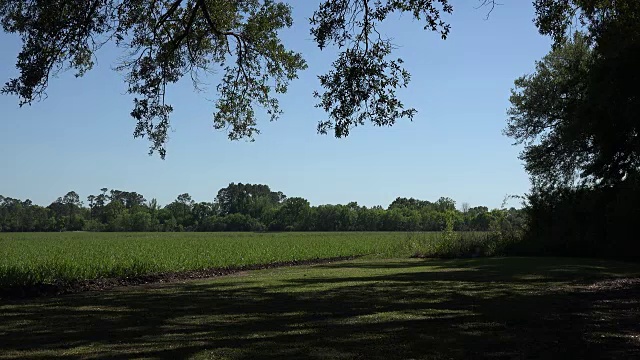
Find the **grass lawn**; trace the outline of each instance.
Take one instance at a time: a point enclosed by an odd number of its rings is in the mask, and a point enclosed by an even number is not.
[[[0,359],[94,358],[205,359],[311,358],[316,359],[373,359],[572,358],[640,359],[640,265],[605,261],[543,258],[488,258],[467,260],[365,259],[321,265],[252,271],[222,278],[161,285],[151,285],[28,300],[4,300],[0,305]]]

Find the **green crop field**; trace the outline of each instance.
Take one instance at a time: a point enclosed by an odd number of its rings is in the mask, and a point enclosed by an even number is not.
[[[440,233],[356,233],[192,233],[68,233],[0,233],[0,286],[18,286],[90,279],[137,276],[165,272],[174,272],[212,268],[232,268],[241,266],[279,262],[366,255],[376,257],[404,257],[423,252],[441,241]],[[477,233],[467,233],[465,237],[483,237]]]
[[[489,233],[353,233],[0,233],[0,290],[26,286],[106,278],[136,277],[151,274],[217,268],[239,268],[243,266],[363,255],[360,259],[318,265],[247,271],[219,278],[114,288],[107,291],[92,291],[60,296],[21,299],[9,297],[0,300],[0,359],[63,358],[200,358],[204,359],[297,358],[427,359],[448,358],[637,358],[640,353],[637,324],[640,317],[638,297],[639,264],[587,259],[499,257],[475,259],[408,259],[413,255],[453,255],[481,245],[488,249],[500,243]]]

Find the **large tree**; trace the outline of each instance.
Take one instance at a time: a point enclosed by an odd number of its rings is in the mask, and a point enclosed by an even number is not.
[[[520,157],[525,163],[525,168],[537,184],[548,187],[573,185],[578,178],[588,179],[589,175],[585,171],[593,157],[590,136],[585,126],[585,104],[589,71],[593,62],[593,53],[584,35],[578,34],[573,40],[553,50],[536,64],[536,70],[534,74],[521,77],[515,81],[516,88],[512,91],[510,101],[512,105],[508,112],[509,119],[505,134],[526,145]]]
[[[116,67],[125,73],[129,91],[134,97],[131,115],[137,122],[133,136],[149,138],[151,154],[156,151],[164,158],[172,104],[165,102],[167,87],[186,76],[198,87],[200,77],[216,70],[221,70],[213,116],[214,128],[227,129],[230,139],[251,138],[258,132],[255,106],[264,108],[273,121],[281,114],[277,94],[285,93],[289,84],[307,66],[302,55],[286,48],[280,37],[280,31],[293,23],[291,6],[284,1],[261,0],[0,0],[0,21],[5,32],[19,34],[23,44],[16,63],[19,75],[6,83],[1,92],[18,96],[21,105],[30,104],[44,95],[51,77],[62,70],[71,69],[80,77],[93,67],[97,50],[106,43],[114,43],[124,51],[123,61]],[[318,107],[326,111],[328,117],[318,123],[318,132],[325,133],[332,131],[338,137],[347,136],[352,128],[369,121],[378,126],[393,125],[398,118],[413,118],[416,109],[405,107],[396,95],[396,90],[409,84],[410,75],[402,66],[403,60],[392,56],[393,44],[377,30],[380,24],[393,14],[406,13],[423,25],[425,30],[434,31],[445,39],[451,29],[442,16],[454,10],[449,0],[327,0],[321,2],[310,20],[312,37],[320,48],[337,47],[339,51],[331,69],[319,77],[322,90],[316,93]],[[478,0],[482,5],[495,6],[494,0]]]
[[[287,197],[281,192],[272,191],[268,185],[254,184],[231,183],[226,187],[219,190],[216,197],[216,203],[219,208],[221,215],[238,214],[247,215],[256,218],[260,218],[266,210],[280,205]]]
[[[518,78],[511,97],[510,116],[506,134],[526,145],[521,156],[536,185],[545,189],[578,185],[605,186],[618,184],[640,171],[640,94],[638,86],[640,76],[640,2],[636,0],[584,0],[564,1],[538,0],[535,5],[538,12],[537,24],[542,33],[552,35],[556,40],[553,50],[536,64],[536,73]],[[572,20],[578,18],[584,33],[576,33],[571,37],[567,36]]]

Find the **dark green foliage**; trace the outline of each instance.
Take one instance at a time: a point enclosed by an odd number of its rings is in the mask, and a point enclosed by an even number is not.
[[[225,231],[260,231],[264,229],[264,226],[259,223],[259,221],[247,215],[239,214],[231,214],[222,218],[225,227],[224,228]]]
[[[425,258],[471,258],[491,256],[502,256],[507,255],[512,251],[512,247],[519,243],[520,238],[511,238],[510,234],[497,232],[462,232],[458,233],[451,231],[444,230],[435,237],[431,236],[426,233],[417,233],[409,234],[407,241],[411,244],[411,248],[415,249],[414,257]]]
[[[230,231],[234,232],[253,231],[265,231],[265,226],[257,220],[247,215],[236,213],[225,216],[212,216],[206,219],[198,229],[202,231]]]
[[[536,0],[537,24],[542,34],[552,35],[556,41],[553,51],[537,64],[535,74],[518,79],[511,99],[510,120],[505,133],[526,146],[522,158],[536,186],[549,187],[584,185],[594,186],[618,184],[640,169],[640,95],[639,91],[640,75],[637,64],[640,60],[640,2],[633,0],[568,0],[562,1]],[[566,30],[576,17],[581,20],[587,33],[576,33],[568,42]]]
[[[225,215],[238,213],[251,216],[256,218],[268,209],[279,205],[287,197],[281,192],[275,192],[271,191],[268,185],[252,184],[232,183],[227,187],[220,190],[215,198],[221,214]]]
[[[524,209],[530,222],[524,241],[514,248],[514,253],[572,256],[611,257],[637,259],[640,255],[640,243],[635,236],[635,227],[640,216],[640,179],[635,177],[616,187],[587,188],[569,189],[565,188],[552,191],[534,191],[528,197],[528,206]]]
[[[515,82],[516,87],[513,91],[510,99],[512,106],[509,111],[509,121],[504,134],[516,139],[518,144],[525,143],[525,148],[520,158],[525,161],[525,168],[539,186],[550,188],[561,186],[571,186],[578,180],[583,182],[594,181],[593,174],[587,170],[593,160],[592,139],[585,126],[587,89],[588,74],[593,62],[593,54],[584,36],[578,33],[572,41],[554,50],[541,61],[537,63],[535,74],[518,78]]]
[[[129,93],[135,96],[133,109],[130,114],[137,122],[134,133],[136,137],[148,137],[151,143],[150,152],[157,151],[164,157],[170,114],[174,108],[164,101],[168,85],[175,83],[185,76],[190,76],[198,88],[197,76],[220,69],[223,75],[216,89],[218,94],[214,116],[214,126],[219,129],[229,129],[229,137],[233,139],[251,137],[257,132],[254,106],[264,107],[274,121],[280,114],[279,104],[274,94],[286,92],[288,85],[306,65],[300,54],[286,49],[278,37],[279,31],[292,25],[290,6],[281,2],[252,0],[236,2],[229,1],[191,0],[159,1],[151,0],[119,1],[115,0],[75,1],[21,1],[5,0],[0,3],[0,17],[4,31],[21,35],[23,46],[16,65],[21,75],[8,81],[2,91],[19,96],[21,105],[28,104],[44,95],[50,77],[69,67],[75,69],[79,77],[92,68],[95,53],[104,43],[112,42],[124,49],[126,56],[116,69],[125,72]]]
[[[275,214],[274,219],[269,226],[270,230],[304,230],[309,229],[311,208],[309,203],[306,199],[298,197],[286,198]]]
[[[416,113],[414,108],[405,109],[404,104],[396,97],[396,89],[406,87],[410,80],[410,74],[402,66],[404,60],[390,58],[393,48],[391,40],[383,37],[377,29],[378,24],[394,13],[410,13],[414,19],[425,24],[423,29],[439,32],[444,40],[447,36],[451,27],[442,19],[442,13],[450,13],[454,10],[448,0],[410,1],[373,1],[327,0],[322,3],[311,19],[312,28],[311,33],[320,48],[332,44],[342,49],[329,72],[319,76],[320,83],[325,91],[313,93],[319,100],[317,107],[322,108],[328,115],[328,119],[318,124],[318,132],[325,133],[332,129],[336,137],[348,136],[351,129],[370,120],[375,126],[392,126],[398,118],[412,119]]]
[[[517,79],[511,99],[510,119],[505,133],[526,146],[521,156],[533,182],[533,188],[527,199],[526,213],[529,220],[525,242],[514,247],[514,251],[525,253],[638,258],[640,248],[632,236],[639,209],[640,189],[638,180],[640,172],[640,67],[640,2],[636,0],[539,0],[535,2],[537,14],[536,24],[541,33],[553,36],[555,43],[552,51],[538,63],[534,74]],[[569,33],[577,18],[584,33]]]

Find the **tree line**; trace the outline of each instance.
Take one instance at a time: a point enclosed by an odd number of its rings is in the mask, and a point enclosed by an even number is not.
[[[288,197],[280,191],[272,191],[268,185],[233,183],[219,191],[213,202],[195,202],[188,193],[181,194],[167,206],[160,206],[155,199],[146,200],[143,194],[104,188],[96,195],[89,195],[84,203],[76,192],[71,191],[44,208],[29,201],[0,196],[0,232],[91,231],[155,231],[162,232],[185,231],[440,231],[446,229],[461,231],[488,231],[506,227],[522,226],[525,222],[523,210],[514,209],[490,209],[484,206],[470,207],[465,203],[458,210],[454,200],[443,196],[435,202],[398,197],[386,209],[381,206],[365,207],[353,202],[347,204],[311,206],[308,200],[300,197]]]

